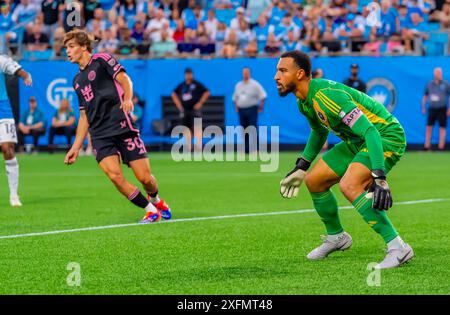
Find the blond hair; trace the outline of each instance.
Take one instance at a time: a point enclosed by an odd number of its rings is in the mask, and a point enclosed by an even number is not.
[[[93,43],[95,39],[93,35],[90,34],[84,30],[80,29],[74,29],[65,34],[63,41],[64,47],[70,40],[74,40],[78,45],[82,46],[86,46],[88,51],[91,53],[93,49]]]

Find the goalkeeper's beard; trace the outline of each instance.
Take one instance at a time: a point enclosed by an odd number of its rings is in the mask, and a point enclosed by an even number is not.
[[[295,84],[291,82],[292,83],[287,84],[285,89],[282,91],[278,90],[279,95],[282,97],[284,97],[291,93],[295,91],[296,86]]]

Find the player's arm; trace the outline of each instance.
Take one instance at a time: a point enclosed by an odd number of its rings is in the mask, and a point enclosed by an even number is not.
[[[374,181],[368,192],[373,192],[373,208],[381,210],[388,210],[393,204],[392,196],[386,179],[386,173],[384,161],[384,154],[381,136],[376,128],[353,102],[349,102],[342,105],[343,111],[347,114],[341,119],[345,124],[350,127],[355,134],[363,138],[364,138],[368,151],[369,156],[371,163],[371,170]]]
[[[207,90],[203,85],[202,88],[204,91],[198,103],[194,105],[194,109],[196,110],[200,110],[203,106],[207,99],[209,98],[210,94],[209,90]]]
[[[74,142],[71,148],[68,153],[67,153],[65,158],[64,163],[69,165],[74,163],[76,160],[78,156],[79,150],[82,148],[84,140],[86,137],[88,133],[89,124],[87,118],[85,111],[86,110],[80,110],[80,115],[75,138]]]
[[[22,67],[10,57],[5,55],[0,55],[0,69],[5,73],[11,75],[17,75],[21,77],[24,81],[24,82],[27,86],[31,86],[32,84],[32,79],[30,73],[29,73],[22,69]]]
[[[302,155],[296,160],[294,168],[290,171],[280,183],[280,194],[285,198],[291,198],[297,196],[299,189],[311,164],[320,152],[327,139],[329,131],[318,122],[308,118],[311,130],[307,143]]]
[[[130,78],[124,71],[120,72],[116,75],[116,79],[124,91],[122,103],[120,107],[122,109],[127,113],[128,113],[133,110],[134,106],[134,105],[132,101],[133,91],[133,86],[132,82]]]

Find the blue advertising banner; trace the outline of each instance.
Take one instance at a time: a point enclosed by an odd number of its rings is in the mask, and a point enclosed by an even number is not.
[[[152,120],[160,118],[162,114],[161,96],[169,96],[173,90],[184,78],[184,70],[187,66],[193,69],[194,77],[205,85],[213,95],[225,96],[225,124],[231,126],[238,125],[238,118],[231,99],[235,85],[242,78],[242,67],[249,67],[253,78],[261,83],[268,95],[264,112],[259,115],[258,125],[279,126],[281,144],[297,144],[306,142],[310,130],[306,121],[298,111],[295,98],[291,95],[283,99],[278,95],[274,81],[277,59],[264,58],[266,59],[226,59],[203,60],[125,60],[121,62],[133,81],[135,90],[146,103],[142,125],[142,135],[146,143],[156,142],[157,137],[152,133],[151,126]],[[426,83],[432,79],[433,67],[442,67],[446,79],[450,80],[450,57],[323,57],[313,59],[313,69],[322,68],[326,78],[342,82],[350,75],[350,65],[356,62],[359,66],[361,79],[367,83],[368,94],[384,104],[399,120],[405,128],[408,144],[421,144],[424,140],[426,116],[421,114],[421,101]],[[72,87],[72,80],[78,70],[76,65],[61,61],[22,61],[23,67],[33,75],[34,85],[31,89],[22,84],[20,89],[21,113],[26,108],[28,97],[32,95],[37,98],[39,107],[45,112],[49,121],[58,107],[61,98],[69,98],[73,107],[77,112],[78,102]],[[330,143],[341,141],[330,135]],[[43,138],[39,143],[46,144],[48,140]]]

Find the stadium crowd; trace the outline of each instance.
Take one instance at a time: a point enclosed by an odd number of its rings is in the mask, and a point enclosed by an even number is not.
[[[297,49],[317,54],[415,54],[422,55],[426,51],[421,43],[430,39],[430,32],[439,32],[444,35],[445,47],[448,52],[448,35],[450,28],[450,0],[242,0],[73,0],[0,0],[1,7],[0,20],[0,33],[12,53],[35,52],[40,56],[59,58],[65,54],[61,41],[65,33],[75,27],[87,28],[98,40],[97,51],[112,53],[130,58],[143,57],[161,58],[174,57],[220,57],[231,58],[236,57],[277,56],[287,50]]]

